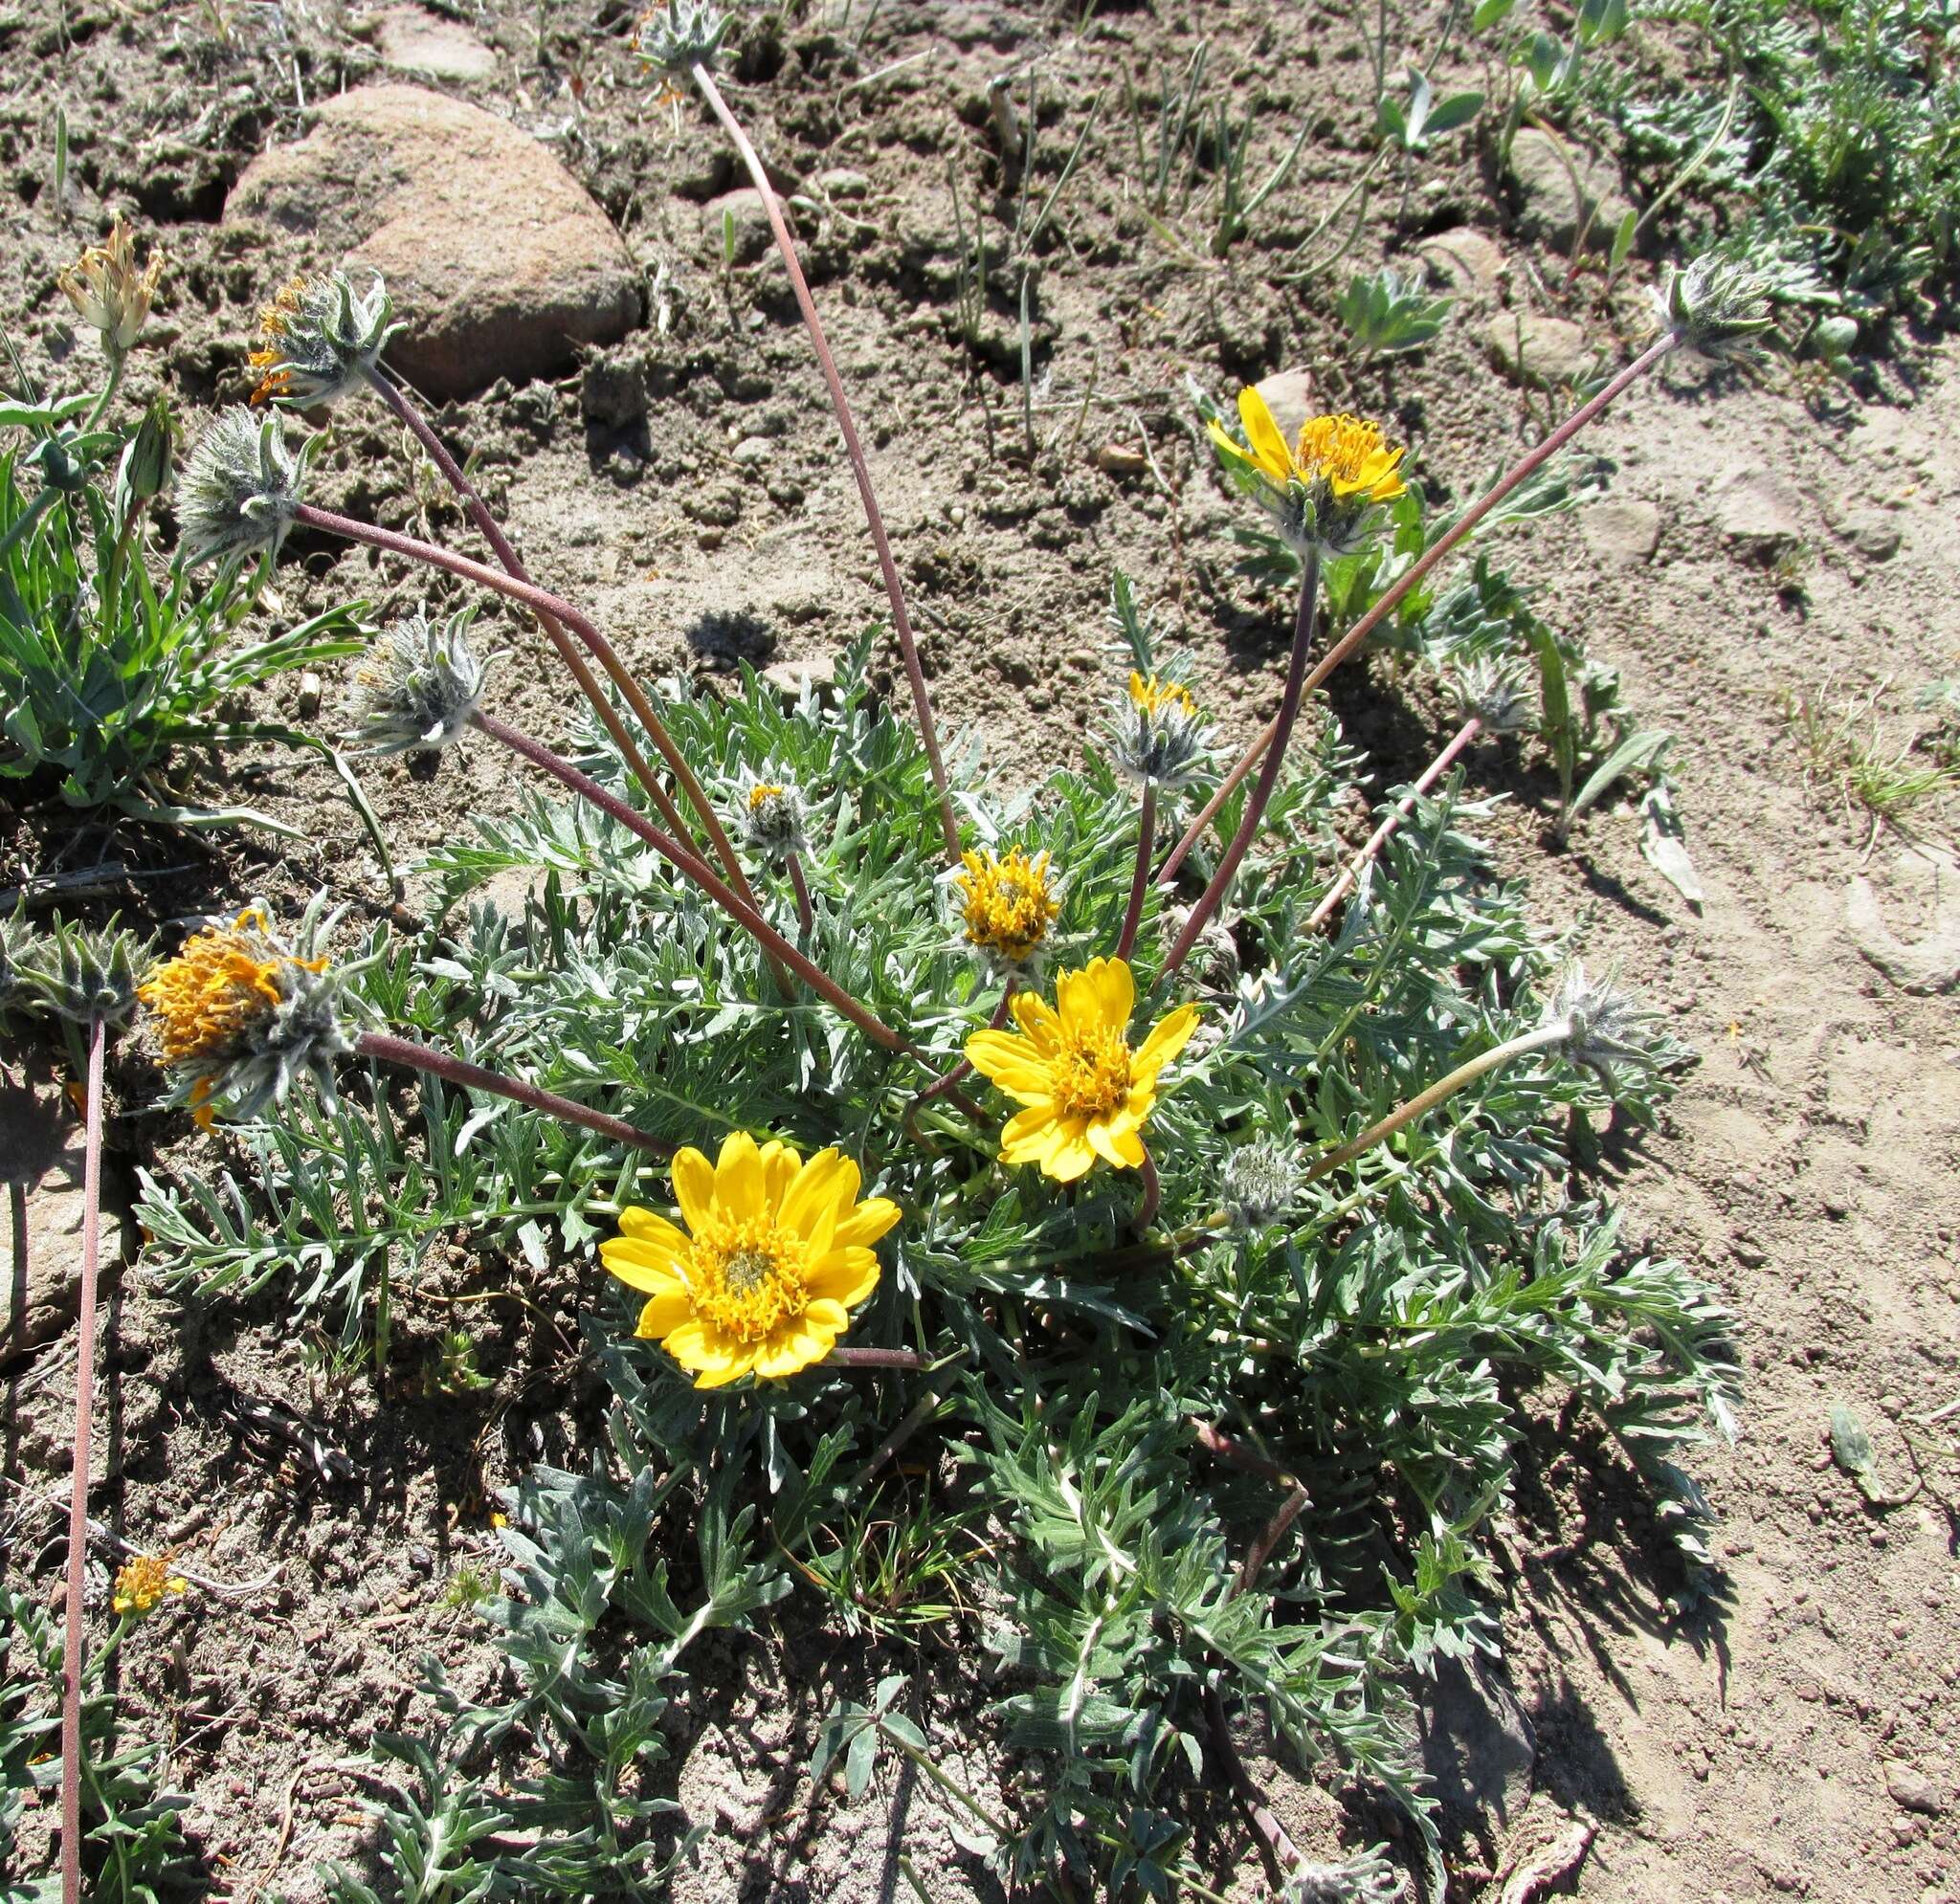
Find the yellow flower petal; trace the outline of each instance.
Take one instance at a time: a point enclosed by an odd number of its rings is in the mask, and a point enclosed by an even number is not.
[[[819,1301],[833,1301],[849,1309],[867,1299],[880,1280],[880,1269],[875,1252],[868,1246],[853,1245],[835,1249],[813,1268],[806,1285],[813,1296],[809,1308],[813,1312]]]
[[[666,1218],[638,1207],[627,1207],[620,1211],[618,1222],[623,1237],[669,1251],[684,1259],[689,1245],[687,1236]]]
[[[1039,1162],[1045,1155],[1058,1121],[1051,1101],[1025,1109],[1009,1120],[1002,1132],[1001,1161],[1013,1164]]]
[[[1195,1005],[1187,1004],[1174,1009],[1154,1027],[1135,1054],[1132,1063],[1132,1078],[1154,1080],[1157,1073],[1182,1051],[1199,1022],[1200,1010]]]
[[[879,1197],[860,1202],[837,1223],[833,1238],[833,1249],[873,1245],[897,1225],[902,1213],[899,1206],[889,1199]]]
[[[714,1207],[715,1170],[703,1153],[694,1147],[683,1147],[674,1157],[671,1173],[675,1197],[689,1229],[698,1234],[707,1228]]]
[[[631,1287],[650,1295],[684,1290],[685,1284],[679,1259],[653,1245],[625,1238],[601,1242],[600,1258],[609,1273]]]
[[[771,1140],[762,1146],[761,1152],[764,1179],[765,1208],[770,1211],[779,1211],[784,1194],[794,1181],[801,1165],[800,1155],[793,1146],[779,1140]]]
[[[720,1213],[741,1220],[760,1216],[763,1207],[764,1179],[760,1152],[753,1138],[746,1131],[734,1131],[725,1138],[715,1169],[715,1204]]]
[[[1011,1007],[1015,1022],[1042,1058],[1052,1057],[1060,1046],[1061,1023],[1056,1009],[1030,990],[1018,990],[1013,997]]]
[[[659,1339],[669,1338],[674,1331],[689,1321],[692,1317],[691,1303],[684,1290],[677,1286],[671,1292],[654,1294],[642,1308],[635,1332],[642,1339]]]
[[[806,1238],[813,1238],[826,1217],[834,1229],[840,1203],[847,1207],[854,1201],[862,1178],[856,1163],[833,1148],[825,1148],[809,1160],[785,1194],[778,1221],[781,1227]]]
[[[1083,969],[1065,971],[1058,979],[1057,1005],[1062,1025],[1070,1029],[1089,1029],[1103,1023],[1098,968],[1106,962],[1097,960]]]
[[[1118,1167],[1140,1168],[1145,1161],[1145,1147],[1133,1127],[1121,1127],[1100,1121],[1089,1124],[1086,1134],[1090,1146],[1103,1159]]]
[[[1119,959],[1096,959],[1087,967],[1087,976],[1096,996],[1102,1022],[1113,1030],[1121,1030],[1127,1026],[1134,1009],[1136,993],[1133,976],[1127,963]]]
[[[972,1033],[966,1042],[965,1054],[975,1070],[1022,1103],[1030,1104],[1047,1099],[1052,1090],[1049,1066],[1030,1040],[1002,1030],[986,1029]]]
[[[1292,469],[1292,459],[1283,437],[1265,402],[1255,386],[1248,386],[1239,390],[1238,410],[1254,459],[1265,473],[1283,484]]]
[[[785,1379],[822,1360],[829,1352],[835,1338],[819,1329],[807,1326],[791,1334],[769,1340],[758,1347],[753,1363],[755,1375],[765,1379]]]
[[[1072,1122],[1055,1126],[1053,1137],[1041,1161],[1044,1172],[1061,1183],[1075,1182],[1087,1173],[1096,1160],[1096,1153],[1088,1139],[1086,1124]]]

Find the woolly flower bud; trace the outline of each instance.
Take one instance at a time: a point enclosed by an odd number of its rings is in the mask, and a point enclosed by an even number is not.
[[[103,244],[86,249],[78,263],[58,278],[60,287],[84,321],[99,331],[105,353],[120,360],[134,345],[147,319],[164,265],[163,254],[153,251],[148,265],[140,273],[136,267],[132,234],[126,223],[119,217]]]
[[[177,493],[181,556],[188,565],[210,560],[238,562],[264,553],[276,557],[302,497],[305,470],[315,439],[304,439],[296,454],[286,447],[282,420],[275,413],[258,418],[239,406],[220,412],[190,452]]]
[[[490,664],[501,657],[496,653],[479,662],[466,640],[474,610],[463,610],[437,624],[419,609],[377,635],[356,671],[349,710],[357,724],[346,737],[367,752],[379,755],[447,748],[461,737],[478,706]]]
[[[137,972],[148,961],[149,943],[117,925],[114,919],[101,929],[69,926],[56,918],[44,940],[21,955],[20,973],[29,996],[45,1010],[82,1026],[100,1022],[112,1027],[125,1023],[137,1004]]]
[[[323,895],[306,908],[296,945],[289,947],[272,937],[263,903],[249,906],[231,926],[212,926],[188,940],[175,958],[156,967],[138,993],[156,1018],[163,1063],[176,1074],[175,1100],[192,1104],[200,1122],[209,1125],[218,1109],[239,1119],[257,1116],[268,1102],[282,1103],[296,1076],[308,1075],[325,1099],[334,1097],[333,1060],[353,1048],[340,1025],[337,1005],[340,980],[312,949],[339,916],[322,921]]]
[[[637,30],[636,50],[648,68],[682,76],[696,63],[712,66],[732,22],[730,17],[703,0],[668,0],[664,8],[657,7],[643,17]]]
[[[376,370],[383,349],[402,325],[391,321],[392,305],[381,276],[374,273],[366,295],[357,294],[346,272],[337,270],[324,278],[294,278],[260,315],[261,345],[249,353],[249,362],[261,376],[251,400],[256,404],[275,399],[301,408],[328,405],[365,386]]]
[[[1673,271],[1654,294],[1661,324],[1676,334],[1686,346],[1713,360],[1748,354],[1757,336],[1771,329],[1774,320],[1769,302],[1773,286],[1771,278],[1738,256],[1710,254],[1694,260],[1683,270]]]
[[[1532,714],[1522,675],[1509,663],[1484,659],[1471,663],[1457,675],[1451,685],[1452,696],[1464,718],[1476,718],[1486,732],[1497,735],[1516,733],[1532,725]]]
[[[1236,1147],[1230,1155],[1223,1169],[1222,1195],[1224,1207],[1234,1223],[1246,1229],[1263,1229],[1291,1210],[1301,1191],[1303,1171],[1299,1147],[1274,1139],[1261,1139]]]
[[[1658,1068],[1662,1058],[1654,1049],[1650,1029],[1661,1015],[1643,1007],[1612,980],[1589,981],[1582,964],[1575,962],[1562,976],[1540,1022],[1548,1029],[1563,1027],[1563,1050],[1572,1062],[1595,1073],[1609,1096],[1617,1093],[1612,1066],[1616,1062],[1646,1069]]]
[[[1118,703],[1110,724],[1112,758],[1119,771],[1136,786],[1153,786],[1172,795],[1186,787],[1206,769],[1212,732],[1194,697],[1183,684],[1154,674],[1147,677],[1132,670],[1125,697]]]
[[[29,968],[33,962],[35,941],[20,911],[0,920],[0,1021],[11,1011],[31,1012],[38,1002],[29,976]]]
[[[735,823],[747,846],[767,860],[780,862],[807,853],[806,803],[794,781],[769,764],[760,776],[745,766],[738,773],[734,812]]]

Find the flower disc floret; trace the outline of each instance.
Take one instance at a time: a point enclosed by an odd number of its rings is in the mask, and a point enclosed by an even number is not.
[[[985,1029],[969,1037],[965,1053],[976,1069],[1024,1107],[1003,1128],[1000,1160],[1009,1164],[1037,1163],[1046,1175],[1065,1183],[1080,1179],[1099,1158],[1118,1167],[1138,1168],[1146,1162],[1141,1131],[1155,1104],[1160,1073],[1182,1050],[1199,1021],[1198,1007],[1188,1004],[1171,1011],[1133,1049],[1127,1039],[1136,995],[1131,968],[1122,960],[1096,959],[1083,968],[1060,974],[1054,1007],[1028,992],[1016,993],[1011,1006],[1019,1032]]]
[[[991,850],[963,853],[964,870],[955,879],[964,898],[961,917],[968,943],[1018,966],[1028,961],[1045,941],[1050,924],[1060,909],[1050,877],[1050,855],[1045,852],[1031,859],[1022,848],[1013,848],[1004,859]]]
[[[291,279],[260,315],[260,343],[247,358],[260,378],[251,399],[256,404],[277,399],[302,408],[330,404],[356,390],[374,376],[387,343],[404,326],[393,321],[391,301],[380,275],[374,274],[367,293],[357,293],[346,272],[337,270],[323,277]]]
[[[746,1375],[779,1381],[825,1359],[849,1322],[849,1311],[871,1295],[880,1275],[874,1246],[900,1219],[899,1207],[885,1198],[858,1199],[862,1176],[856,1162],[830,1147],[805,1161],[792,1145],[738,1132],[727,1137],[714,1164],[699,1149],[683,1148],[675,1158],[672,1182],[685,1229],[653,1211],[634,1207],[621,1210],[619,1237],[601,1244],[601,1257],[610,1273],[647,1296],[635,1334],[658,1341],[702,1387],[723,1386]]]

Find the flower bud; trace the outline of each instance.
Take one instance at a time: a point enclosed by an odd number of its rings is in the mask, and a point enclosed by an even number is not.
[[[748,847],[768,862],[780,864],[808,852],[806,830],[807,808],[801,790],[790,776],[769,764],[760,776],[745,766],[739,771],[733,815],[738,830]]]
[[[732,22],[730,17],[703,0],[668,0],[664,8],[657,7],[641,18],[635,47],[646,67],[682,77],[696,63],[712,66]]]
[[[160,391],[150,404],[125,448],[118,472],[117,488],[121,515],[126,520],[129,508],[161,493],[168,482],[176,431],[167,396]]]
[[[356,674],[350,707],[357,725],[347,737],[365,751],[383,756],[413,750],[441,750],[458,740],[476,712],[494,653],[480,662],[468,645],[467,634],[475,611],[466,609],[437,624],[419,610],[376,636]]]
[[[286,448],[282,420],[275,413],[259,419],[240,406],[221,412],[191,450],[178,489],[179,552],[187,565],[209,560],[233,563],[266,554],[276,557],[301,499],[306,468],[314,439],[305,439],[296,454]]]
[[[1770,277],[1738,256],[1711,253],[1694,260],[1683,270],[1673,271],[1655,294],[1661,323],[1676,334],[1685,346],[1712,360],[1748,355],[1755,340],[1774,323],[1769,301],[1773,285]]]
[[[249,353],[249,362],[260,378],[252,397],[255,404],[276,399],[301,409],[328,405],[364,387],[376,373],[383,349],[403,325],[393,321],[391,301],[380,274],[373,274],[367,294],[357,294],[346,272],[338,269],[323,278],[296,278],[286,285],[260,316],[261,344]]]
[[[136,1008],[139,968],[148,960],[149,942],[118,926],[113,919],[100,929],[70,926],[56,918],[44,940],[23,956],[21,969],[30,997],[54,1015],[86,1027],[99,1021],[113,1028],[125,1022]]]
[[[1213,732],[1190,688],[1167,676],[1130,672],[1126,696],[1119,702],[1110,725],[1112,758],[1119,771],[1136,786],[1152,786],[1172,794],[1184,789],[1206,769]]]
[[[1651,1029],[1662,1015],[1642,1007],[1612,979],[1589,981],[1582,963],[1575,962],[1562,976],[1540,1022],[1547,1029],[1563,1028],[1562,1048],[1571,1062],[1593,1072],[1610,1096],[1618,1095],[1613,1068],[1615,1063],[1651,1070],[1659,1068],[1664,1055],[1656,1050]]]

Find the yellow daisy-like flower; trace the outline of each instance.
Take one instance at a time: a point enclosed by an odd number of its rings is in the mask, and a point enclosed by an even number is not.
[[[965,871],[956,877],[964,896],[963,919],[968,942],[1017,964],[1025,962],[1046,938],[1048,926],[1060,909],[1051,891],[1049,855],[1044,852],[1033,860],[1017,847],[1003,859],[990,850],[982,853],[969,851],[962,854]]]
[[[112,1585],[111,1609],[119,1616],[132,1613],[143,1618],[152,1612],[167,1595],[182,1595],[187,1589],[187,1580],[169,1572],[169,1555],[157,1556],[140,1555],[130,1560],[117,1572]]]
[[[1169,708],[1177,710],[1193,720],[1200,717],[1199,705],[1186,685],[1153,675],[1147,677],[1133,669],[1128,677],[1128,692],[1131,702],[1145,716],[1154,718]]]
[[[857,1199],[862,1179],[858,1163],[830,1147],[804,1161],[793,1146],[773,1140],[759,1146],[746,1132],[728,1136],[715,1164],[694,1147],[680,1149],[673,1162],[673,1185],[686,1229],[643,1207],[620,1211],[620,1237],[601,1244],[601,1258],[612,1274],[648,1296],[635,1333],[657,1340],[702,1387],[722,1386],[748,1374],[767,1379],[784,1379],[826,1358],[849,1321],[849,1310],[869,1297],[880,1275],[873,1245],[900,1220],[899,1207],[885,1198]]]
[[[137,994],[157,1016],[164,1062],[172,1067],[228,1053],[255,1022],[280,1005],[286,993],[279,977],[287,965],[317,973],[326,969],[326,959],[297,959],[269,944],[265,914],[256,906],[241,913],[231,929],[209,929],[189,939],[176,956],[158,966]]]
[[[1281,488],[1294,480],[1308,488],[1324,482],[1336,500],[1358,497],[1374,503],[1392,502],[1405,492],[1398,471],[1405,451],[1388,446],[1377,424],[1346,412],[1312,417],[1303,425],[1295,445],[1290,449],[1258,388],[1248,386],[1239,392],[1238,407],[1249,448],[1238,444],[1215,418],[1209,425],[1214,442],[1236,462],[1251,465]]]
[[[1160,1021],[1134,1051],[1126,1038],[1137,993],[1130,968],[1122,959],[1095,959],[1084,968],[1060,974],[1054,1007],[1025,991],[1015,994],[1012,1007],[1020,1033],[990,1029],[975,1032],[967,1040],[966,1054],[975,1069],[1025,1107],[1004,1126],[1000,1160],[1009,1164],[1038,1163],[1046,1174],[1065,1184],[1083,1177],[1099,1157],[1118,1167],[1139,1168],[1146,1160],[1140,1131],[1155,1104],[1159,1073],[1182,1050],[1199,1020],[1196,1006],[1182,1005]]]

